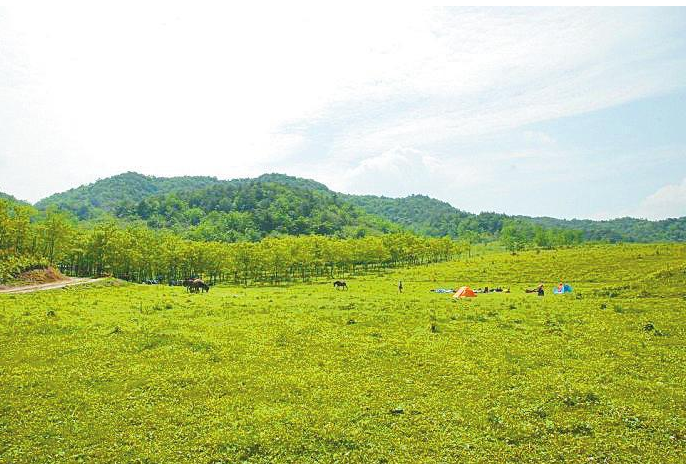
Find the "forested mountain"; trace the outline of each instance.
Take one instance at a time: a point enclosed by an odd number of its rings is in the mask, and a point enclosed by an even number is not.
[[[403,198],[390,198],[381,196],[363,195],[346,195],[346,199],[369,212],[401,224],[416,232],[428,235],[446,235],[447,229],[454,229],[456,219],[470,217],[470,214],[456,209],[449,204],[423,195],[414,195]]]
[[[26,202],[19,200],[13,196],[2,192],[0,192],[0,199],[7,200],[16,203],[21,203],[26,204]]]
[[[401,229],[398,225],[368,213],[327,190],[312,189],[272,182],[268,178],[228,181],[205,188],[147,197],[138,202],[124,201],[117,204],[113,212],[116,217],[130,221],[143,219],[150,227],[158,229],[169,228],[193,239],[227,241],[255,240],[271,235],[333,235],[343,237],[361,237],[369,234],[393,232]]]
[[[413,195],[402,198],[392,198],[367,195],[344,195],[347,200],[368,212],[382,217],[388,220],[399,224],[419,234],[431,236],[449,236],[454,238],[463,235],[467,232],[486,234],[494,234],[501,230],[503,221],[507,216],[488,213],[483,213],[476,215],[459,210],[445,202],[422,195]]]
[[[530,221],[545,228],[554,228],[583,230],[586,240],[618,242],[616,241],[645,242],[668,241],[686,241],[686,217],[668,219],[657,221],[652,221],[627,217],[604,221],[582,220],[577,219],[567,220],[545,217],[531,217],[520,216],[518,219]]]
[[[316,234],[352,237],[398,230],[408,230],[423,235],[438,237],[446,236],[474,241],[498,240],[504,234],[516,243],[535,243],[541,246],[581,239],[607,241],[686,241],[686,218],[652,221],[628,218],[607,221],[565,220],[543,217],[535,218],[487,212],[474,214],[460,210],[445,202],[422,195],[394,198],[366,195],[338,194],[319,182],[280,174],[266,174],[254,179],[219,180],[213,177],[183,177],[161,178],[129,172],[51,196],[37,203],[39,210],[51,205],[73,212],[80,219],[93,219],[111,214],[123,221],[142,221],[155,229],[171,229],[193,239],[231,241],[254,240],[271,235],[297,235]]]
[[[122,201],[138,201],[143,198],[153,195],[200,188],[219,183],[220,181],[214,177],[189,176],[165,178],[161,177],[147,176],[133,172],[127,172],[59,193],[41,200],[35,205],[38,209],[46,209],[50,204],[72,212],[80,219],[90,219],[101,215],[103,211],[109,211]]]
[[[296,177],[275,173],[271,173],[269,174],[264,174],[253,180],[260,182],[270,182],[292,187],[296,187],[301,189],[321,191],[322,192],[334,193],[325,185],[313,180]],[[251,179],[247,179],[249,182]]]
[[[403,198],[393,198],[369,196],[345,195],[346,199],[370,213],[378,215],[390,221],[400,224],[417,233],[430,236],[450,236],[454,238],[472,234],[483,237],[496,236],[503,230],[504,225],[508,224],[530,236],[535,235],[537,226],[549,230],[582,231],[585,241],[629,242],[686,241],[686,217],[656,221],[632,218],[623,218],[601,221],[572,219],[568,220],[545,217],[511,216],[499,213],[485,212],[477,214],[468,213],[458,209],[445,202],[421,195],[414,195]]]

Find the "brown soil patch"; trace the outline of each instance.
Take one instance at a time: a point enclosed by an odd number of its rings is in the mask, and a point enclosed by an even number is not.
[[[58,270],[52,267],[48,267],[47,269],[40,269],[27,271],[19,275],[16,279],[17,282],[21,282],[23,284],[39,284],[55,282],[66,280],[66,277],[61,274]]]

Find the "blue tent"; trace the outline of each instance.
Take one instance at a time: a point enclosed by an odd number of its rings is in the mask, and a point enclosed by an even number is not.
[[[553,289],[553,293],[556,294],[572,293],[573,290],[571,286],[567,284],[563,284],[562,289],[557,288],[557,287]]]

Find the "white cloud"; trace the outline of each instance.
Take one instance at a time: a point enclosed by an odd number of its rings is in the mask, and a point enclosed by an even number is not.
[[[437,157],[410,148],[396,147],[383,153],[364,159],[352,167],[336,174],[327,176],[327,183],[335,189],[351,193],[372,194],[399,197],[415,194],[426,194],[430,192],[435,196],[446,198],[449,191],[453,194],[461,190],[473,187],[483,180],[476,167],[469,164],[464,165],[447,162]]]
[[[686,178],[681,183],[666,185],[644,199],[632,213],[631,215],[637,217],[651,219],[660,219],[681,217],[686,216]]]
[[[682,72],[686,70],[686,58],[668,53],[675,43],[663,40],[652,21],[654,10],[556,9],[514,10],[460,10],[430,17],[424,25],[420,16],[417,22],[419,31],[429,30],[432,34],[404,34],[386,59],[390,65],[378,78],[379,86],[362,86],[347,102],[346,112],[357,115],[362,124],[349,124],[333,142],[332,153],[343,159],[362,157],[362,153],[385,151],[396,143],[421,149],[427,145],[474,137],[482,137],[541,121],[589,112],[683,87]],[[331,105],[329,114],[310,122],[316,129],[335,119],[342,109]],[[377,113],[384,107],[388,108],[378,120],[369,119],[369,114]],[[412,47],[415,42],[421,43],[422,47]]]

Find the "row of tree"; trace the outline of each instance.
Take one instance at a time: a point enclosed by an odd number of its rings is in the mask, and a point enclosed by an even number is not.
[[[178,280],[193,276],[202,276],[213,281],[226,280],[244,283],[259,282],[277,283],[291,280],[325,276],[331,278],[359,272],[406,265],[430,263],[448,260],[465,251],[469,245],[446,238],[424,238],[408,233],[399,233],[352,238],[340,238],[318,235],[271,237],[255,242],[241,242],[197,241],[184,238],[169,230],[154,230],[142,224],[120,224],[111,219],[86,228],[84,223],[75,222],[67,213],[51,208],[42,213],[36,212],[32,207],[0,200],[0,259],[12,256],[32,257],[34,261],[23,259],[26,266],[34,262],[46,262],[59,266],[62,271],[72,275],[111,275],[135,281],[161,279],[165,281]]]
[[[85,276],[110,275],[136,281],[155,279],[178,280],[192,276],[205,276],[213,281],[226,280],[245,283],[256,282],[279,282],[325,276],[333,278],[347,274],[383,268],[445,261],[462,254],[470,255],[472,245],[484,238],[472,231],[465,231],[459,239],[422,237],[406,232],[400,232],[351,238],[320,235],[285,235],[250,241],[216,240],[200,239],[172,229],[151,228],[142,222],[125,222],[112,218],[95,223],[77,221],[72,214],[53,207],[41,212],[26,204],[0,198],[0,281],[19,270],[49,263],[55,265],[68,274]],[[582,243],[581,231],[558,229],[545,229],[525,221],[511,220],[503,225],[499,237],[501,243],[512,253],[530,247],[550,248]],[[223,233],[230,229],[230,224],[224,224]]]
[[[581,244],[584,240],[583,231],[571,229],[553,228],[545,228],[527,221],[511,219],[505,222],[499,235],[500,242],[504,245],[506,249],[514,253],[521,250],[532,247],[545,248],[553,248],[564,246]]]

